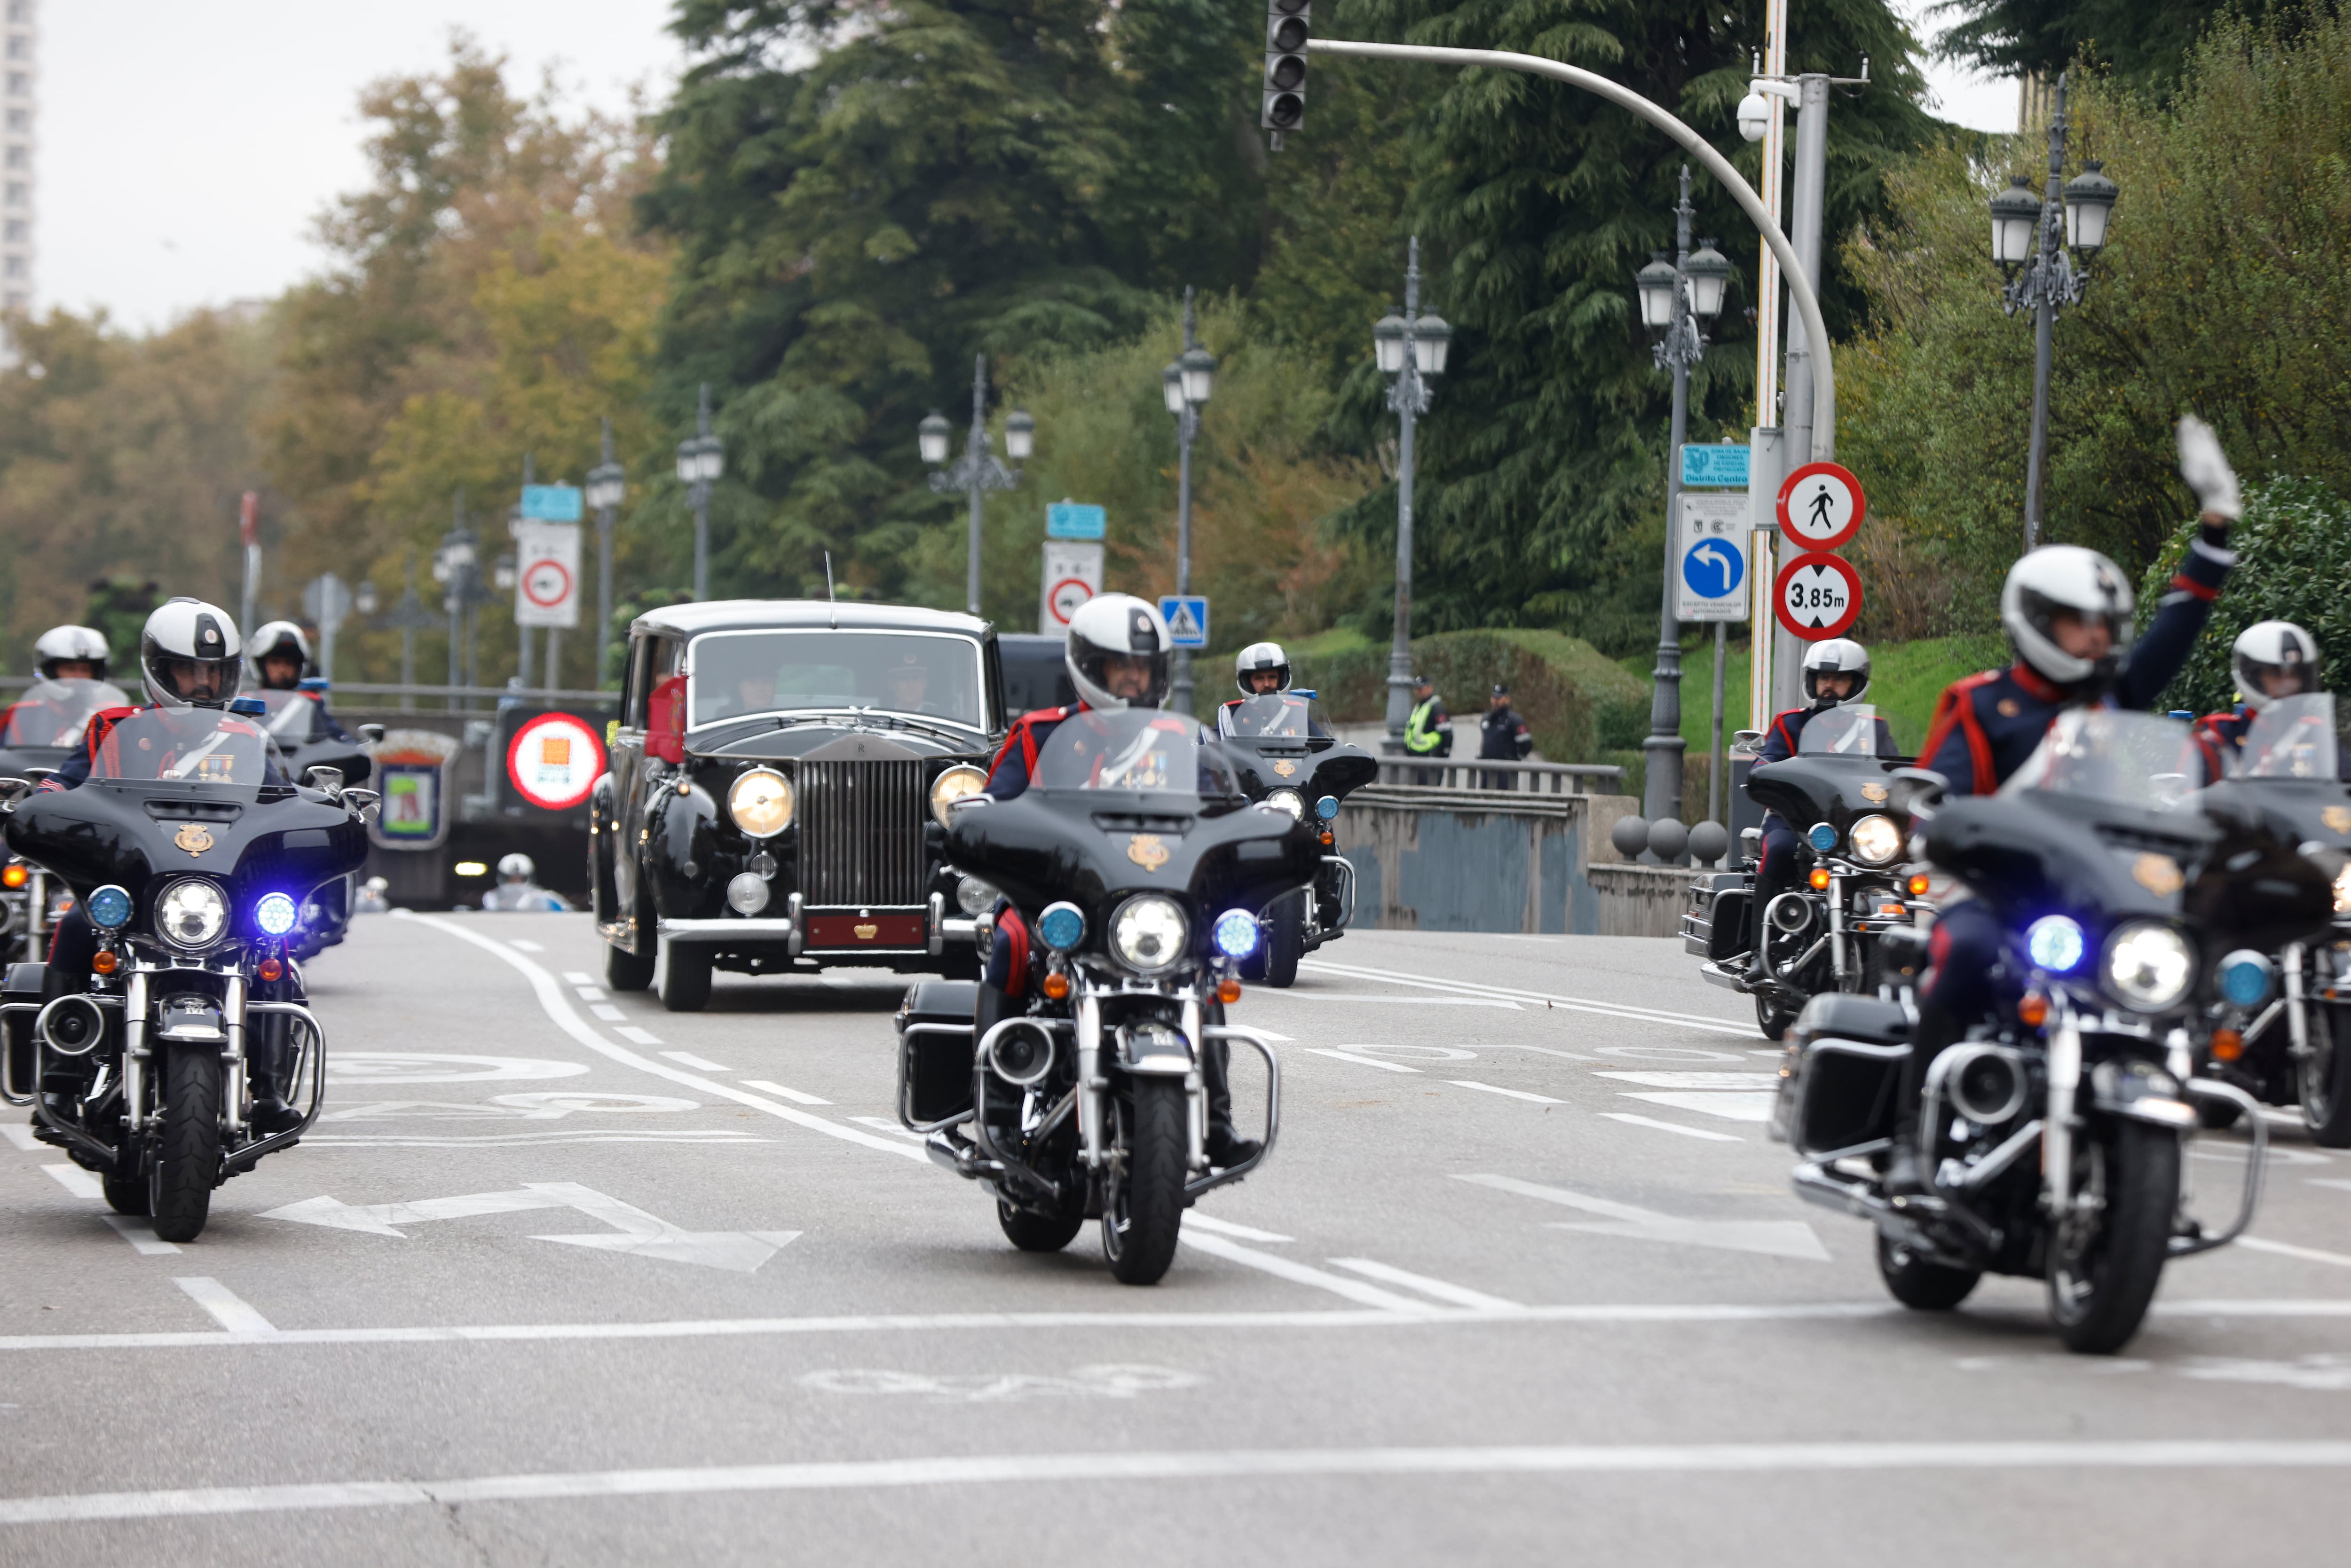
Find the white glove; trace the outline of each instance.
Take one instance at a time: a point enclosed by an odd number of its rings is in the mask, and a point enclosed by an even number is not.
[[[2199,498],[2201,512],[2234,521],[2242,515],[2239,483],[2211,428],[2193,414],[2185,414],[2178,423],[2178,442],[2180,475]]]

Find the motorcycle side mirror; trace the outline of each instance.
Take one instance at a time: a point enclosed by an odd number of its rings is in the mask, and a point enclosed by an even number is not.
[[[333,798],[341,798],[344,775],[341,769],[321,764],[306,769],[305,779],[310,787],[320,790]]]
[[[35,791],[37,787],[32,780],[19,777],[0,777],[0,813],[11,812],[16,804]]]
[[[353,788],[341,791],[340,798],[343,803],[356,813],[364,815],[366,811],[379,804],[381,799],[381,793],[375,790],[360,788]]]
[[[25,777],[37,784],[50,777],[57,770],[54,768],[39,766],[26,767],[23,771]]]
[[[386,732],[384,725],[371,722],[360,724],[356,732],[361,741],[369,745],[380,744],[383,739]]]
[[[1907,814],[1920,821],[1929,820],[1948,787],[1947,778],[1936,770],[1916,768],[1901,768],[1891,773],[1888,787],[1888,804],[1891,809]]]

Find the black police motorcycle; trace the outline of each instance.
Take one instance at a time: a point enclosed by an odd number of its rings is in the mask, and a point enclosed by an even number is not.
[[[33,793],[24,779],[5,779],[7,846],[68,883],[97,931],[89,973],[51,977],[40,963],[11,966],[0,1006],[8,1034],[6,1097],[34,1103],[35,1135],[100,1176],[106,1199],[120,1213],[150,1215],[162,1240],[188,1241],[204,1228],[213,1187],[294,1143],[316,1117],[323,1096],[325,1031],[307,1007],[299,968],[287,954],[303,899],[361,864],[368,846],[360,812],[376,800],[372,791],[269,783],[262,706],[241,700],[231,709],[147,710],[118,722],[99,749],[89,779],[72,791]],[[256,1104],[304,1100],[295,1124],[271,1129],[255,1125]]]
[[[1915,925],[1924,906],[1901,864],[1911,827],[1907,814],[1891,802],[1892,779],[1905,762],[1876,756],[1879,719],[1873,705],[1844,705],[1815,714],[1800,734],[1797,755],[1751,770],[1747,786],[1750,798],[1798,827],[1802,876],[1793,889],[1775,896],[1755,919],[1753,870],[1700,873],[1690,885],[1682,923],[1685,950],[1702,958],[1701,974],[1710,983],[1753,995],[1760,1029],[1768,1039],[1780,1040],[1810,998],[1826,991],[1874,996],[1881,990],[1879,944],[1886,932]]]
[[[2199,1071],[2273,1104],[2297,1104],[2314,1142],[2325,1148],[2351,1147],[2351,791],[2340,779],[2335,698],[2321,692],[2280,699],[2253,719],[2241,748],[2228,761],[2228,778],[2203,791],[2208,810],[2254,816],[2277,840],[2293,842],[2332,880],[2333,919],[2329,929],[2274,948],[2242,947],[2222,960],[2210,1030],[2199,1052]],[[2207,1125],[2224,1126],[2236,1120],[2237,1108],[2224,1100],[2200,1103]]]
[[[969,796],[950,808],[947,850],[956,865],[1001,889],[1025,915],[1034,948],[1021,1011],[975,1034],[976,984],[934,980],[913,987],[900,1013],[899,1115],[941,1166],[993,1189],[1004,1234],[1025,1251],[1064,1248],[1089,1218],[1100,1218],[1104,1254],[1116,1278],[1128,1284],[1155,1283],[1172,1263],[1183,1210],[1212,1188],[1240,1178],[1260,1165],[1278,1135],[1280,1067],[1264,1035],[1225,1022],[1224,1004],[1239,994],[1234,967],[1259,944],[1258,910],[1312,879],[1321,859],[1315,834],[1280,806],[1249,800],[1217,746],[1199,744],[1194,720],[1153,709],[1075,714],[1048,737],[1028,790],[1008,801]],[[1234,1041],[1259,1051],[1269,1072],[1262,1149],[1228,1167],[1212,1169],[1206,1155],[1210,1058]]]
[[[1348,794],[1376,779],[1378,764],[1371,753],[1332,737],[1309,691],[1257,695],[1220,706],[1217,719],[1221,747],[1249,798],[1278,806],[1313,832],[1323,852],[1311,888],[1280,899],[1260,912],[1261,947],[1241,965],[1241,976],[1286,988],[1294,983],[1301,956],[1340,936],[1354,915],[1355,883],[1353,864],[1334,852],[1333,820]]]
[[[90,716],[105,708],[129,706],[130,699],[120,687],[102,680],[40,677],[0,717],[0,777],[20,777],[37,782],[65,764],[80,744]],[[37,864],[18,857],[8,857],[0,869],[0,952],[7,962],[38,961],[46,955],[54,924],[71,907],[71,894]]]
[[[1907,769],[1891,792],[1920,820],[1927,860],[1962,881],[1997,915],[2008,940],[1997,986],[2001,1012],[1938,1056],[1925,1076],[1917,1150],[1934,1190],[1921,1197],[1887,1193],[1879,1175],[1896,1132],[1896,1092],[1914,1018],[1906,986],[1924,960],[1924,936],[1909,932],[1886,939],[1887,970],[1906,985],[1901,1001],[1828,993],[1813,998],[1792,1027],[1772,1130],[1805,1158],[1793,1176],[1798,1195],[1875,1223],[1881,1275],[1897,1301],[1926,1311],[1955,1307],[1986,1271],[2044,1278],[2051,1315],[2064,1343],[2077,1353],[2114,1353],[2136,1333],[2168,1260],[2220,1247],[2242,1233],[2258,1204],[2267,1133],[2242,1090],[2191,1075],[2204,998],[2218,982],[2219,954],[2238,944],[2274,948],[2325,928],[2332,910],[2328,881],[2316,865],[2249,813],[2200,805],[2190,791],[2194,745],[2184,724],[2150,715],[2093,710],[2062,716],[2035,756],[1996,796],[1933,802],[1940,777]],[[2235,1216],[2215,1233],[2181,1212],[2183,1149],[2199,1128],[2196,1103],[2214,1097],[2234,1103],[2252,1123],[2252,1146]]]
[[[361,785],[371,776],[371,759],[363,747],[383,735],[381,725],[360,725],[358,743],[337,736],[328,725],[323,707],[310,691],[299,689],[261,689],[246,694],[246,700],[259,702],[267,712],[262,722],[289,779],[316,780],[315,769],[332,768],[335,781],[344,787]],[[357,888],[356,872],[319,887],[302,906],[294,956],[304,961],[345,940]]]

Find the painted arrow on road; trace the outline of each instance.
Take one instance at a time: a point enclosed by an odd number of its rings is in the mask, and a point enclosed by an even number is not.
[[[1818,1261],[1829,1261],[1829,1255],[1807,1223],[1799,1220],[1729,1221],[1684,1219],[1562,1188],[1497,1175],[1462,1175],[1458,1179],[1605,1217],[1604,1222],[1553,1222],[1553,1228],[1594,1234],[1704,1247]]]
[[[748,1273],[758,1270],[774,1253],[798,1238],[800,1231],[687,1231],[647,1212],[577,1183],[534,1183],[519,1189],[374,1206],[350,1206],[326,1196],[266,1211],[262,1218],[404,1239],[402,1226],[545,1208],[571,1208],[614,1228],[610,1232],[535,1236],[530,1239]]]

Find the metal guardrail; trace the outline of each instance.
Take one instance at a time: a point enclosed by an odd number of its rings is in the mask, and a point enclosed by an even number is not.
[[[1460,790],[1515,791],[1541,795],[1620,793],[1625,769],[1616,765],[1587,765],[1447,758],[1423,759],[1379,758],[1377,782],[1383,785]],[[1613,788],[1595,789],[1602,783]]]

